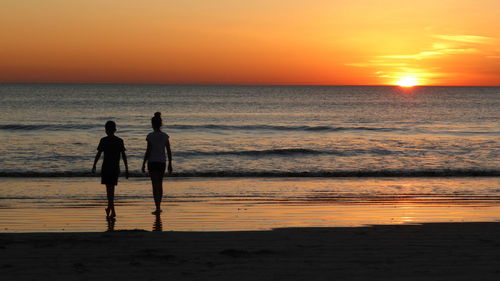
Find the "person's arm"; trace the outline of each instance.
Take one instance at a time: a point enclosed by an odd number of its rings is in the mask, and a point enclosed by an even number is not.
[[[146,162],[149,158],[151,147],[150,143],[151,142],[147,141],[147,146],[143,161],[142,168],[142,172],[145,173]]]
[[[122,151],[121,153],[125,168],[125,174],[127,180],[129,177],[129,173],[128,166],[127,157],[125,151]]]
[[[166,146],[168,161],[168,174],[171,175],[172,173],[172,156],[170,144],[169,140],[167,137]]]
[[[96,165],[102,153],[102,151],[98,151],[96,154],[92,170],[92,173],[95,173],[96,171]]]

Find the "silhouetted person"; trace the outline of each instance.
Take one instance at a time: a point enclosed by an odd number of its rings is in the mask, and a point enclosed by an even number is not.
[[[152,127],[154,131],[148,134],[147,139],[147,146],[142,166],[142,172],[145,173],[146,161],[152,184],[153,193],[156,209],[153,213],[156,215],[161,213],[161,204],[163,193],[162,181],[165,173],[167,156],[168,156],[168,174],[172,174],[172,158],[169,140],[169,136],[165,133],[161,131],[162,123],[161,114],[160,112],[156,112],[151,120]],[[167,155],[165,155],[165,150],[167,151]]]
[[[102,153],[104,152],[104,158],[101,171],[101,184],[107,185],[106,186],[108,205],[106,209],[106,216],[113,218],[116,216],[114,205],[114,191],[118,181],[118,177],[120,173],[119,163],[121,154],[125,167],[125,175],[128,180],[128,171],[127,156],[126,158],[124,143],[122,139],[114,135],[116,131],[116,124],[112,121],[106,121],[105,128],[107,136],[101,139],[97,148],[98,151],[95,158],[92,170],[94,174],[96,170],[96,165]]]

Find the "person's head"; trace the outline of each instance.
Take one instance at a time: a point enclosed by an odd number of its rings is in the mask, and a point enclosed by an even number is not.
[[[111,135],[115,133],[116,131],[116,123],[113,121],[107,121],[105,125],[106,134],[109,135]]]
[[[161,114],[160,112],[155,112],[153,117],[151,119],[151,123],[154,130],[158,130],[160,129],[162,125],[162,121]]]

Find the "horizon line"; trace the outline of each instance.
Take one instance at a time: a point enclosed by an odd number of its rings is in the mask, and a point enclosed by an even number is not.
[[[140,85],[149,86],[254,86],[258,87],[265,86],[302,86],[307,87],[311,86],[324,87],[353,87],[357,86],[362,87],[395,87],[406,88],[398,85],[388,84],[327,84],[297,83],[293,84],[283,83],[266,83],[260,84],[240,83],[144,83],[136,82],[138,83],[131,82],[127,83],[111,82],[0,82],[0,85],[32,85],[36,84],[49,85],[133,85],[142,86]],[[500,85],[432,85],[417,85],[407,88],[432,87],[500,87]]]

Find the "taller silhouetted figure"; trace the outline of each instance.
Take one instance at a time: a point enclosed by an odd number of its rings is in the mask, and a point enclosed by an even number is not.
[[[157,111],[151,119],[151,121],[153,132],[149,133],[146,139],[147,143],[147,146],[142,166],[142,170],[145,174],[146,162],[152,184],[154,200],[155,201],[156,209],[153,214],[157,215],[161,213],[161,204],[163,193],[163,189],[162,185],[163,179],[165,173],[167,157],[168,155],[168,174],[172,174],[172,158],[169,137],[167,134],[161,131],[162,123],[161,113]],[[166,149],[167,155],[164,153]]]

